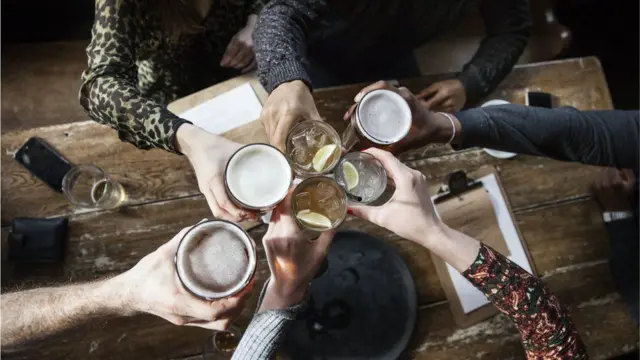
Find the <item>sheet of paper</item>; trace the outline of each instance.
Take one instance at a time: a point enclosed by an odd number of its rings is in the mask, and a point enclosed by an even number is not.
[[[510,254],[508,258],[530,273],[532,270],[522,243],[507,207],[505,200],[502,195],[495,174],[491,174],[479,179],[483,184],[483,186],[488,192],[503,236],[505,240]],[[489,303],[483,293],[478,290],[470,283],[454,268],[447,264],[447,269],[464,312],[467,314]]]
[[[188,110],[179,115],[205,130],[215,134],[221,134],[241,126],[258,119],[262,109],[262,106],[251,85],[247,82],[220,95]]]

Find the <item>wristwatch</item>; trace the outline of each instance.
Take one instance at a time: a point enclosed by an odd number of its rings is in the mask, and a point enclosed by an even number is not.
[[[603,219],[605,223],[609,223],[613,221],[628,219],[633,217],[634,213],[631,211],[606,211],[601,215],[603,215]]]

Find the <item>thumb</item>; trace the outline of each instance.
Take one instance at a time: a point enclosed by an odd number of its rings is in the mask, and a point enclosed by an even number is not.
[[[377,215],[381,207],[372,206],[364,205],[349,205],[348,209],[348,213],[360,218],[366,220],[375,224],[379,225],[377,219],[378,219]]]

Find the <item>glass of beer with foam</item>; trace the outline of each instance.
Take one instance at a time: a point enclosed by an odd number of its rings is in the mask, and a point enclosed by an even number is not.
[[[178,277],[182,284],[189,292],[198,297],[210,301],[224,298],[235,295],[247,286],[255,273],[257,261],[256,248],[254,241],[243,229],[234,223],[222,220],[212,220],[197,224],[187,232],[180,242],[175,257],[175,264]]]
[[[272,209],[286,197],[293,179],[293,172],[289,162],[282,152],[268,144],[257,143],[247,145],[236,151],[229,160],[226,167],[224,177],[226,190],[232,201],[240,207],[249,210],[264,213]]]
[[[400,95],[390,90],[378,89],[364,95],[352,115],[349,123],[342,136],[343,147],[348,151],[358,144],[357,149],[365,149],[371,147],[377,147],[392,151],[393,145],[399,142],[407,136],[412,126],[412,114],[408,104]]]

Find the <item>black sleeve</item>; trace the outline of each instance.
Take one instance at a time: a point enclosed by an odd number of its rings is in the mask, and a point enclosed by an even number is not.
[[[514,66],[526,47],[530,33],[532,25],[529,0],[481,0],[479,4],[481,14],[484,21],[486,34],[474,56],[464,67],[459,77],[465,88],[469,102],[477,101],[497,87]]]
[[[311,88],[310,79],[305,68],[307,63],[306,58],[307,35],[314,22],[327,7],[326,1],[318,0],[273,0],[266,5],[261,13],[253,36],[255,53],[258,66],[258,75],[261,83],[269,93],[281,83],[297,80],[302,80]]]
[[[544,156],[560,160],[578,162],[591,165],[608,166],[638,170],[639,111],[606,110],[598,111],[581,111],[568,107],[552,109],[530,107],[519,105],[504,105],[470,109],[455,114],[461,124],[462,132],[460,146],[465,148],[478,146],[531,155]]]

